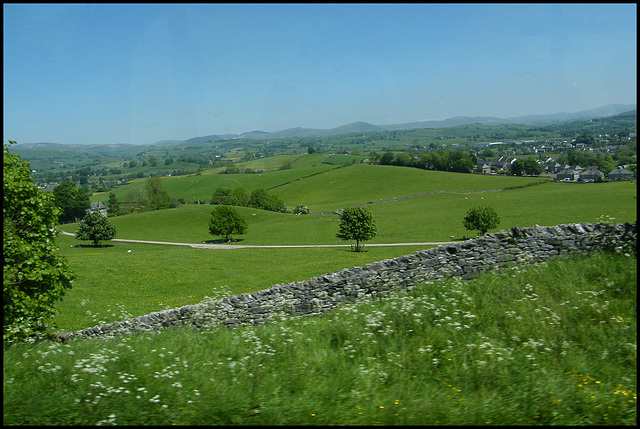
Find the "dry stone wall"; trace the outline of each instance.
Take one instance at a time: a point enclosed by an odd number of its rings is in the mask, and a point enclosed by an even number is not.
[[[362,266],[327,274],[303,281],[275,285],[267,289],[251,293],[231,296],[216,300],[153,313],[128,320],[56,335],[62,341],[81,338],[110,337],[121,334],[156,330],[179,325],[188,325],[199,328],[215,325],[234,326],[246,324],[260,324],[283,317],[319,315],[343,303],[373,298],[396,289],[408,289],[417,284],[456,276],[469,280],[481,272],[510,265],[535,263],[561,255],[576,253],[587,254],[598,250],[636,252],[636,224],[578,223],[547,227],[537,226],[526,228],[516,227],[458,243],[440,246],[397,258],[384,260]]]

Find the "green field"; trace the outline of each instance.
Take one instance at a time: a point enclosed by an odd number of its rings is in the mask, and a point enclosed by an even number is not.
[[[123,318],[115,305],[124,305],[128,313],[134,317],[168,307],[176,307],[202,301],[207,296],[237,294],[263,289],[275,284],[303,280],[329,272],[412,253],[429,246],[366,247],[367,253],[352,253],[348,247],[326,248],[233,248],[234,245],[272,246],[329,245],[349,245],[335,237],[340,222],[337,214],[297,215],[237,207],[248,223],[247,234],[233,237],[239,241],[227,245],[231,250],[195,249],[189,247],[112,242],[110,247],[76,247],[80,242],[71,237],[59,236],[57,240],[62,252],[78,276],[73,287],[58,306],[59,312],[56,321],[59,330],[78,330],[101,321],[109,322]],[[609,220],[634,222],[636,218],[636,182],[589,184],[550,183],[540,178],[489,176],[437,172],[398,167],[357,165],[327,170],[328,165],[319,163],[263,174],[261,183],[259,175],[205,175],[163,179],[171,195],[188,195],[198,184],[204,196],[219,186],[234,186],[232,180],[242,180],[245,186],[252,188],[266,182],[275,187],[269,192],[277,193],[289,203],[301,202],[318,211],[327,211],[370,202],[386,202],[369,206],[378,227],[378,235],[365,244],[442,242],[476,236],[476,232],[463,229],[462,220],[468,209],[480,205],[493,206],[502,221],[494,231],[514,227]],[[208,220],[214,206],[206,204],[186,204],[174,209],[146,212],[109,218],[117,228],[117,239],[189,243],[216,242],[221,238],[208,233]],[[305,155],[293,164],[309,159],[316,163],[322,157]],[[63,231],[75,232],[77,224],[61,225]],[[493,191],[509,188],[498,192],[473,193],[470,191]]]

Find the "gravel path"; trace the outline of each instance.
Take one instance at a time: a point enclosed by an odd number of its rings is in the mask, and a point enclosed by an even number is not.
[[[334,247],[348,247],[352,246],[351,244],[343,245],[247,245],[225,244],[199,244],[189,243],[167,242],[124,239],[113,239],[109,241],[131,243],[154,244],[182,246],[188,246],[193,248],[212,249],[223,249],[260,248],[311,248]],[[377,244],[366,244],[365,247],[380,247],[403,246],[444,245],[454,243],[455,242],[423,242],[419,243],[399,243]],[[65,231],[61,231],[62,234],[70,236],[74,236],[74,234]]]

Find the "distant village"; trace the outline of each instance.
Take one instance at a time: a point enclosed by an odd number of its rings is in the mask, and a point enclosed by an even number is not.
[[[519,152],[530,152],[521,156],[501,156],[492,160],[478,158],[477,172],[483,174],[511,174],[512,166],[517,159],[528,159],[534,154],[539,156],[535,159],[541,167],[543,174],[556,174],[556,181],[565,182],[581,182],[586,183],[599,181],[606,178],[611,181],[635,179],[635,171],[628,170],[630,164],[619,166],[606,174],[599,170],[597,166],[586,166],[562,164],[558,162],[560,155],[554,155],[544,156],[545,152],[556,153],[572,149],[594,152],[598,151],[610,154],[615,153],[618,149],[618,145],[638,139],[636,133],[629,133],[628,137],[620,138],[616,136],[602,135],[597,135],[594,141],[599,146],[593,147],[585,143],[575,143],[575,141],[563,141],[547,143],[538,143],[534,140],[523,140],[504,142],[480,143],[474,144],[474,148],[498,148],[508,145],[526,145],[528,150]]]

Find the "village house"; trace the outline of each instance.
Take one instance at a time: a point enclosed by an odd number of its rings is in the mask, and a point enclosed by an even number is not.
[[[595,181],[599,179],[600,178],[604,177],[604,173],[603,173],[599,170],[598,170],[597,166],[590,166],[579,174],[580,175],[579,180],[584,181]]]
[[[560,181],[576,181],[578,180],[580,176],[578,172],[573,169],[569,168],[567,168],[562,170],[557,173],[557,180]]]
[[[98,211],[99,213],[105,217],[107,217],[107,207],[101,202],[91,202],[90,204],[90,208],[85,211],[88,213],[93,213],[94,211]]]
[[[625,180],[632,179],[635,177],[633,173],[621,166],[611,171],[608,175],[608,179],[611,180]]]

